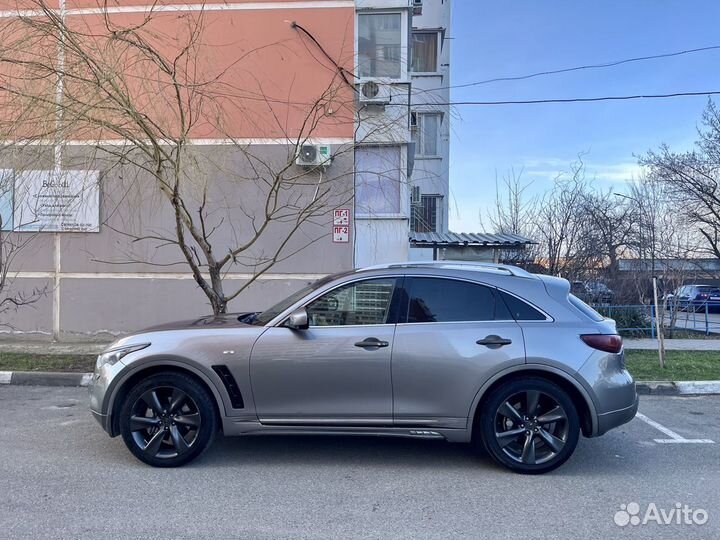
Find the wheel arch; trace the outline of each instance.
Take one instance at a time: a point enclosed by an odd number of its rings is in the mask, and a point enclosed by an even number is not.
[[[106,409],[108,413],[107,424],[110,436],[114,437],[120,434],[119,417],[119,412],[125,398],[133,386],[143,379],[158,373],[168,372],[182,374],[195,380],[211,393],[218,418],[218,423],[221,427],[224,410],[223,398],[216,384],[203,372],[185,362],[174,360],[161,360],[157,359],[140,365],[129,371],[115,384],[110,393],[109,401]]]
[[[471,436],[474,436],[477,421],[481,412],[483,403],[494,389],[508,381],[530,376],[544,379],[556,384],[566,391],[576,407],[579,415],[583,435],[590,437],[596,434],[598,430],[598,420],[596,407],[589,393],[576,379],[569,374],[557,368],[540,364],[525,364],[520,366],[515,366],[499,373],[487,381],[478,392],[473,401],[469,415]]]

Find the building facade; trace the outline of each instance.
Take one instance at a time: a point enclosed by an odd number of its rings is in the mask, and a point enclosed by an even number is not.
[[[358,266],[408,258],[408,232],[417,219],[447,229],[447,101],[436,88],[448,85],[449,0],[351,0],[196,2],[189,1],[7,0],[0,3],[0,26],[17,46],[16,56],[0,59],[6,109],[1,135],[7,151],[0,153],[0,208],[4,240],[24,245],[11,262],[9,286],[0,295],[35,296],[31,305],[3,313],[0,332],[28,337],[67,340],[103,339],[171,319],[195,317],[213,311],[186,259],[195,260],[204,276],[211,268],[207,261],[227,260],[220,273],[228,311],[261,310],[321,276]],[[27,54],[33,69],[44,71],[48,87],[19,85]],[[179,170],[159,173],[152,165],[162,162]],[[40,101],[47,107],[43,114],[30,115]],[[417,206],[434,195],[436,205]],[[190,240],[176,241],[179,229]],[[63,27],[63,40],[51,31]],[[100,120],[86,111],[102,111]]]
[[[411,36],[411,76],[412,88],[411,111],[411,129],[414,146],[414,167],[411,186],[411,231],[421,233],[448,233],[449,195],[450,110],[450,58],[451,38],[450,34],[451,14],[450,0],[427,0],[416,4]]]

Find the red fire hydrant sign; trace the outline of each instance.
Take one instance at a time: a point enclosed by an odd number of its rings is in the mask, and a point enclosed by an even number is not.
[[[350,211],[348,208],[339,208],[334,210],[333,225],[349,225],[349,221]]]
[[[350,210],[347,208],[338,208],[333,211],[333,243],[349,243],[350,229],[349,223]]]

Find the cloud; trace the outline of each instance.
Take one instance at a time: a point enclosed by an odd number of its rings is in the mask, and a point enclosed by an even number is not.
[[[642,175],[643,169],[636,162],[613,163],[597,163],[585,161],[586,178],[600,182],[617,183],[629,182],[637,179]],[[567,160],[549,158],[547,159],[533,159],[524,161],[524,176],[533,179],[552,180],[561,175],[565,176],[569,174],[571,162]]]

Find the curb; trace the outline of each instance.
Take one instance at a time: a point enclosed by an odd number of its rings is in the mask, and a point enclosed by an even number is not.
[[[25,385],[48,386],[72,386],[87,387],[92,380],[93,373],[36,372],[27,372],[19,371],[15,372],[5,371],[0,371],[0,385]],[[720,381],[642,381],[636,383],[637,393],[641,395],[714,395],[720,394]]]
[[[636,382],[637,393],[641,395],[711,395],[720,394],[720,381],[679,381],[675,382],[661,381],[649,381],[645,382]]]
[[[89,373],[42,372],[28,372],[18,371],[14,372],[6,371],[0,371],[0,384],[18,385],[49,386],[75,386],[86,387],[90,384],[93,374]]]

